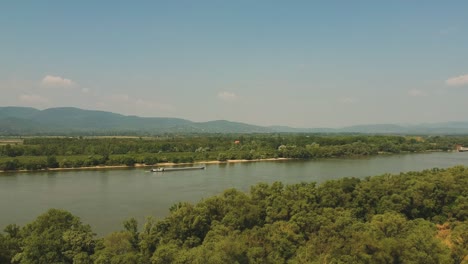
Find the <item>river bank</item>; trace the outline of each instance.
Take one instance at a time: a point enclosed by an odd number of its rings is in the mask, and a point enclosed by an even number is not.
[[[24,225],[29,223],[38,215],[51,208],[61,208],[80,216],[84,222],[89,223],[100,236],[122,229],[122,221],[134,217],[140,223],[144,223],[148,215],[160,220],[169,214],[169,208],[173,205],[182,202],[194,203],[213,195],[217,195],[228,189],[235,188],[241,191],[249,192],[251,186],[261,182],[270,184],[277,181],[287,184],[306,182],[315,182],[319,185],[328,180],[353,177],[363,179],[370,176],[388,173],[395,174],[411,171],[420,171],[433,168],[445,168],[460,165],[468,166],[468,155],[464,153],[437,152],[431,153],[404,155],[379,155],[360,158],[345,158],[259,162],[238,162],[213,165],[207,164],[207,170],[176,171],[169,173],[149,173],[150,167],[133,168],[72,170],[48,172],[34,171],[23,173],[0,174],[0,210],[3,214],[0,218],[0,227],[13,223]]]
[[[84,167],[60,168],[52,168],[37,170],[18,170],[4,171],[0,171],[0,173],[9,173],[32,172],[37,172],[60,171],[68,171],[91,170],[99,170],[122,169],[136,168],[155,167],[163,167],[176,166],[187,165],[210,164],[223,164],[236,163],[257,162],[274,161],[278,161],[295,160],[292,158],[267,158],[265,159],[255,159],[247,160],[247,159],[219,161],[214,160],[210,161],[201,161],[186,163],[175,163],[171,162],[159,163],[151,165],[144,164],[138,163],[132,166],[122,165],[103,165]]]
[[[265,158],[263,159],[234,159],[223,161],[214,160],[210,160],[190,162],[181,162],[177,163],[171,162],[167,162],[152,164],[150,165],[142,163],[136,163],[130,166],[126,165],[103,165],[91,166],[59,168],[50,168],[34,170],[27,170],[23,169],[19,170],[0,170],[0,174],[3,173],[10,173],[33,172],[62,171],[92,170],[100,170],[123,169],[135,168],[154,167],[160,167],[175,166],[188,165],[211,164],[220,164],[239,163],[254,162],[275,161],[302,160],[297,158]],[[339,157],[345,159],[361,157],[384,156],[388,156],[406,154],[419,154],[439,152],[458,152],[456,151],[430,150],[418,152],[402,152],[398,153],[384,152],[379,152],[375,155],[362,155]],[[319,158],[322,159],[333,159],[331,158]]]
[[[0,170],[10,172],[70,170],[117,169],[136,167],[169,166],[175,165],[248,162],[275,160],[282,158],[302,160],[362,158],[374,156],[411,153],[419,153],[453,149],[452,145],[462,143],[468,138],[428,137],[360,135],[271,135],[248,135],[174,136],[146,140],[134,138],[38,138],[24,139],[22,144],[8,144],[0,146]]]

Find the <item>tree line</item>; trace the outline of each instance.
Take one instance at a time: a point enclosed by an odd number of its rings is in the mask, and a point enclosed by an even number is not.
[[[300,159],[308,159],[342,157],[375,155],[379,153],[407,153],[429,151],[443,151],[452,150],[455,144],[468,144],[468,137],[432,136],[420,137],[364,135],[264,134],[254,135],[217,135],[195,136],[171,136],[147,138],[85,138],[81,137],[67,138],[40,137],[23,139],[23,144],[10,144],[0,145],[0,170],[37,170],[51,168],[63,168],[82,167],[102,165],[123,165],[132,166],[137,163],[151,165],[163,162],[186,163],[197,161],[240,159],[291,158]]]
[[[205,199],[196,204],[180,203],[173,205],[168,216],[160,221],[149,217],[140,229],[135,219],[125,221],[121,230],[97,239],[90,226],[81,222],[79,218],[63,210],[51,209],[29,224],[22,227],[13,224],[6,227],[0,237],[0,263],[74,263],[78,264],[161,263],[320,263],[468,263],[468,167],[457,166],[449,169],[435,169],[392,175],[388,174],[361,179],[350,178],[328,181],[320,185],[313,183],[302,183],[287,185],[277,182],[270,184],[261,183],[251,187],[250,192],[246,193],[233,189],[226,190],[222,194]]]

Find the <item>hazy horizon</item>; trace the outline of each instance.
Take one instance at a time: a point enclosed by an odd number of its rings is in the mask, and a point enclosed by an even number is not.
[[[365,1],[342,2],[336,1],[311,2],[249,1],[223,2],[211,1],[183,2],[142,1],[137,3],[116,1],[110,2],[13,1],[0,4],[0,106],[26,106],[42,109],[56,107],[74,107],[148,117],[173,117],[195,121],[226,120],[265,126],[278,125],[307,128],[322,127],[338,127],[367,124],[414,124],[459,121],[467,121],[462,107],[468,97],[468,15],[468,1],[439,2],[435,1],[418,2],[398,1],[385,2]]]
[[[320,128],[329,129],[337,129],[356,126],[362,126],[389,125],[407,126],[430,125],[437,125],[445,123],[468,123],[468,120],[451,120],[440,122],[431,122],[409,123],[365,123],[353,124],[345,126],[339,126],[341,125],[333,126],[329,126],[325,127],[325,126],[306,127],[290,126],[282,124],[264,125],[264,127],[287,127],[301,129],[322,129]],[[125,114],[117,112],[108,111],[96,109],[92,109],[76,108],[78,109],[90,111],[102,111],[111,113],[118,114],[125,116],[132,116],[148,118],[169,118],[184,119],[189,121],[198,122],[223,121],[234,122],[238,122],[250,125],[263,126],[258,124],[252,123],[247,123],[239,121],[235,121],[226,119],[217,119],[202,121],[197,121],[184,118],[177,117],[171,116],[142,116],[130,114],[130,115]],[[66,108],[75,108],[77,107],[65,106],[59,106],[57,107],[45,108],[41,109],[32,107],[33,108],[40,111],[49,109]],[[23,107],[23,106],[13,106],[0,106],[0,107]],[[30,106],[24,106],[25,108]]]

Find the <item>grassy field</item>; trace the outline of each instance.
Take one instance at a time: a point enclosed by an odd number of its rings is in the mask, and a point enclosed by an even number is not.
[[[23,144],[23,139],[17,138],[1,138],[0,136],[0,145],[5,145],[9,144],[12,145],[16,145]]]

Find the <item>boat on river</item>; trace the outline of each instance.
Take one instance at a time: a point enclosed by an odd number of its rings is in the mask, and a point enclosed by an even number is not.
[[[198,167],[171,167],[163,168],[165,167],[153,168],[152,167],[151,172],[163,172],[176,171],[193,170],[200,170],[205,169],[205,166],[200,166]]]

